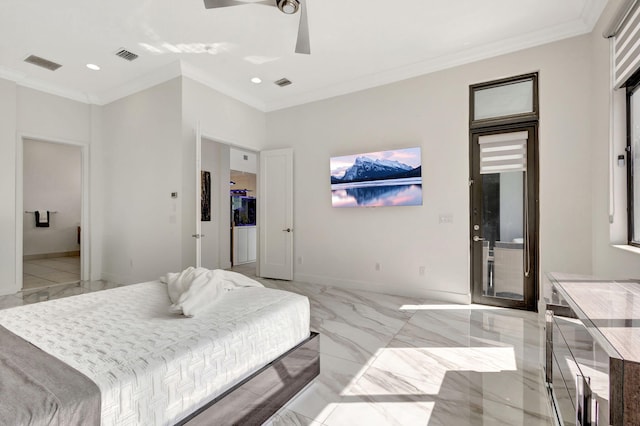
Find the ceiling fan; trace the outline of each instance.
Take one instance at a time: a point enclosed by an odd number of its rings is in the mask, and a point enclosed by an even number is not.
[[[310,48],[309,33],[306,6],[306,0],[266,0],[254,2],[247,2],[240,0],[204,0],[205,8],[209,9],[250,4],[260,4],[278,7],[279,10],[286,14],[296,14],[300,9],[300,18],[297,41],[295,51],[297,53],[306,54],[310,54]]]

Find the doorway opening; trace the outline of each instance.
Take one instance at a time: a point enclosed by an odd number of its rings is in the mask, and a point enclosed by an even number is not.
[[[257,254],[257,190],[257,174],[246,171],[234,170],[232,168],[230,176],[230,197],[231,219],[230,223],[231,231],[231,262],[234,270],[242,269],[243,272],[247,272],[255,274]]]
[[[59,285],[80,282],[82,266],[81,257],[83,189],[83,148],[78,145],[60,143],[24,138],[22,142],[22,204],[23,208],[22,235],[22,290],[26,291]]]
[[[259,277],[286,280],[293,280],[293,151],[290,147],[259,152],[222,142],[203,134],[198,122],[195,129],[195,165],[194,172],[195,232],[192,236],[195,242],[195,266],[211,269],[228,269],[232,268],[231,257],[232,216],[230,191],[231,170],[256,174],[256,194],[260,194],[256,202],[256,261],[252,271],[244,271],[247,275]]]
[[[258,153],[202,136],[200,151],[200,225],[200,266],[210,269],[230,269],[251,276],[256,276],[257,240],[257,167]]]

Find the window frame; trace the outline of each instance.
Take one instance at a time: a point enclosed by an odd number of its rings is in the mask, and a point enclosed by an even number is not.
[[[517,124],[530,121],[538,121],[539,115],[538,72],[524,74],[515,76],[472,85],[469,86],[470,91],[469,110],[469,129],[474,130],[495,126]],[[477,91],[481,90],[494,88],[520,82],[528,81],[532,80],[533,98],[532,112],[530,112],[480,119],[475,119],[475,95]]]
[[[634,223],[634,213],[636,209],[640,209],[640,200],[634,200],[633,160],[634,156],[632,136],[632,130],[631,97],[636,93],[640,96],[640,70],[637,70],[627,81],[624,86],[626,89],[626,101],[625,105],[626,111],[626,142],[625,151],[627,166],[627,221],[628,233],[627,244],[636,247],[640,247],[640,241],[633,240],[635,227],[640,225]]]

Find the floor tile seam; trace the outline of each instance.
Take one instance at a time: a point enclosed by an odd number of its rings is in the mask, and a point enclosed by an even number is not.
[[[58,283],[60,282],[51,281],[47,280],[52,284],[41,285],[43,286],[38,286],[30,288],[24,288],[14,295],[17,295],[18,293],[33,292],[40,291],[47,288],[62,286],[67,286],[73,284],[80,284],[80,287],[82,287],[82,282],[81,280],[77,280],[66,282]]]
[[[33,275],[33,277],[38,279],[48,281],[53,282],[55,282],[43,276],[41,276]]]
[[[78,272],[68,271],[63,270],[65,269],[60,269],[50,268],[53,270],[49,271],[40,273],[41,272],[35,272],[28,273],[26,272],[22,275],[29,275],[40,278],[41,277],[48,275],[55,274],[60,274],[58,273],[63,272],[66,274],[70,274],[79,275],[79,273]]]
[[[46,275],[51,273],[53,272],[48,272],[43,274],[35,273],[25,273],[27,272],[23,273],[23,279],[24,277],[24,276],[28,276],[36,278],[41,278],[46,279],[41,275]]]
[[[78,273],[74,271],[64,270],[66,269],[61,269],[53,267],[52,268],[54,273],[61,272],[73,274],[78,274]]]
[[[39,288],[46,287],[53,285],[60,284],[55,281],[50,280],[46,278],[36,276],[35,278],[42,281],[47,281],[43,283],[39,283],[39,284],[43,284],[30,288],[26,289],[28,290],[35,289]],[[23,291],[24,289],[24,281],[23,283]]]

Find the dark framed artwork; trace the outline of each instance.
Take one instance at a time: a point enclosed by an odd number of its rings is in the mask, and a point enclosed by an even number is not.
[[[209,171],[201,171],[201,221],[211,221],[211,175]]]

